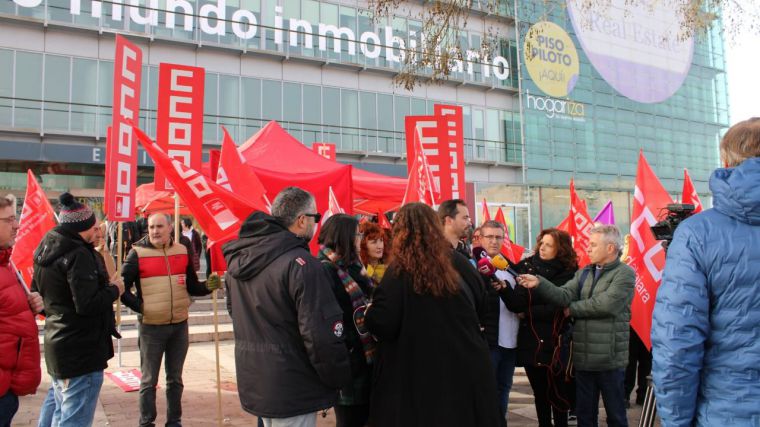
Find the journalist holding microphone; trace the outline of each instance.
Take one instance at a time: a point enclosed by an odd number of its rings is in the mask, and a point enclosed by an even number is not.
[[[579,427],[598,425],[598,396],[602,396],[609,426],[627,426],[624,391],[624,371],[628,361],[630,306],[633,296],[635,277],[634,271],[619,259],[622,247],[622,239],[617,226],[603,225],[592,228],[587,251],[591,264],[578,271],[573,278],[562,287],[557,287],[544,277],[527,274],[518,276],[518,283],[526,288],[535,289],[535,294],[549,302],[564,307],[565,316],[572,316],[575,321],[573,336],[574,343],[572,356],[576,370],[576,412]]]

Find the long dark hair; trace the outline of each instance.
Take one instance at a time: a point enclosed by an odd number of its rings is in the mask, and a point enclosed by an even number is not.
[[[340,258],[344,263],[348,264],[353,263],[359,260],[359,256],[356,250],[355,244],[355,240],[358,222],[354,217],[346,214],[335,214],[328,218],[322,226],[318,239],[318,243],[332,249]]]
[[[458,274],[453,268],[451,258],[452,246],[444,236],[442,225],[435,212],[427,205],[420,203],[410,203],[403,206],[395,217],[393,232],[393,240],[389,268],[394,268],[399,272],[409,275],[412,279],[414,291],[419,294],[430,294],[437,297],[458,293]]]
[[[577,270],[578,266],[577,255],[572,245],[572,240],[569,234],[565,231],[554,228],[549,228],[541,231],[536,239],[535,253],[537,257],[538,255],[542,239],[546,235],[550,235],[554,240],[557,247],[557,253],[555,258],[568,270]]]

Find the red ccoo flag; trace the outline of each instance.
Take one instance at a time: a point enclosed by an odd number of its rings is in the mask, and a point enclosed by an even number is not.
[[[484,198],[482,203],[482,207],[483,221],[484,222],[491,220],[490,214],[488,209],[488,205],[486,199]]]
[[[392,226],[384,212],[380,211],[378,211],[377,220],[379,226],[383,229],[388,229],[388,230],[392,229]]]
[[[56,226],[56,217],[53,209],[31,170],[27,172],[27,185],[23,207],[19,223],[19,228],[11,256],[11,260],[21,274],[27,286],[31,285],[33,270],[33,254],[46,232]]]
[[[415,128],[414,132],[414,152],[408,155],[407,161],[411,160],[413,161],[408,178],[408,182],[402,205],[412,202],[421,202],[434,207],[436,204],[434,193],[440,194],[436,187],[430,167],[420,141],[420,130]]]
[[[701,202],[686,168],[684,168],[684,180],[682,194],[682,203],[687,204],[693,204],[695,207],[694,214],[698,213],[702,211],[702,206]]]
[[[216,183],[246,200],[256,209],[269,213],[271,209],[271,205],[266,195],[266,190],[256,174],[250,166],[244,163],[243,158],[240,154],[235,144],[225,128],[222,127],[224,137],[223,138],[222,148],[216,178]]]
[[[648,164],[642,152],[640,152],[634,195],[634,203],[631,221],[630,232],[631,237],[626,262],[636,271],[636,280],[634,296],[631,308],[631,325],[647,348],[651,349],[651,341],[650,337],[652,317],[656,293],[662,278],[662,274],[665,264],[665,252],[660,242],[656,240],[649,226],[654,224],[664,215],[663,208],[674,202]]]
[[[501,207],[499,207],[495,216],[494,220],[502,224],[505,230],[505,238],[501,248],[501,252],[513,265],[520,261],[525,250],[525,248],[511,241],[508,225]]]
[[[255,210],[254,206],[234,193],[228,191],[199,172],[187,166],[175,159],[170,158],[146,135],[137,126],[133,126],[137,138],[154,161],[157,168],[162,168],[165,178],[169,181],[205,232],[211,241],[220,241],[237,235],[243,221]]]
[[[578,257],[578,262],[579,268],[583,268],[590,263],[587,252],[590,236],[590,231],[593,227],[593,221],[588,212],[586,207],[586,203],[578,197],[574,184],[574,180],[571,179],[570,184],[570,214],[571,220],[568,224],[568,232],[571,236],[573,240],[573,246]]]

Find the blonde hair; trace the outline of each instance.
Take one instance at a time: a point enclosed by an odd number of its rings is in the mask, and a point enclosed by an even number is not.
[[[724,136],[720,144],[720,151],[721,159],[727,167],[733,167],[737,166],[747,159],[754,157],[760,157],[760,117],[754,117],[738,123],[731,127]]]

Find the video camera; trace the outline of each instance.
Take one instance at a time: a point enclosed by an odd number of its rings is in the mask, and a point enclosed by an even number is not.
[[[693,215],[695,208],[694,204],[670,204],[665,208],[668,210],[668,214],[666,218],[650,227],[654,235],[656,240],[663,240],[662,244],[665,250],[667,251],[669,245],[673,238],[675,230],[683,220]]]

